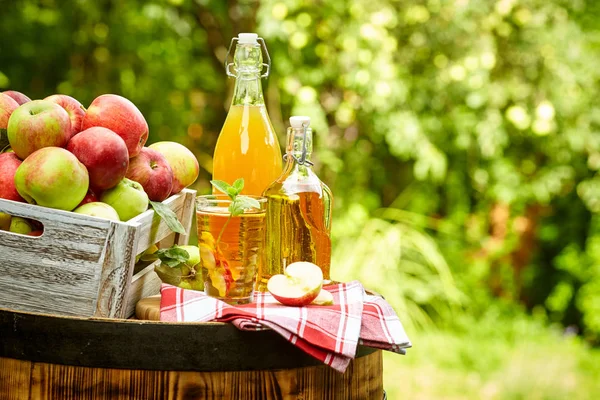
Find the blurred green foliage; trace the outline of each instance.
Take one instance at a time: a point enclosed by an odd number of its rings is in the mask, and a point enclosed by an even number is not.
[[[600,61],[600,3],[593,0],[373,0],[367,1],[251,0],[0,0],[0,89],[12,88],[37,99],[58,92],[75,96],[86,106],[99,94],[111,92],[130,98],[142,111],[150,124],[150,142],[175,139],[193,150],[203,168],[196,189],[208,191],[214,145],[227,111],[233,82],[227,79],[222,66],[230,39],[240,32],[255,31],[265,38],[274,65],[264,85],[269,113],[283,143],[287,117],[297,113],[311,116],[315,133],[315,156],[319,175],[335,192],[333,278],[360,279],[387,296],[411,329],[436,325],[460,331],[462,321],[484,319],[489,309],[500,302],[524,307],[529,313],[543,316],[544,324],[557,324],[580,333],[591,345],[600,343]]]

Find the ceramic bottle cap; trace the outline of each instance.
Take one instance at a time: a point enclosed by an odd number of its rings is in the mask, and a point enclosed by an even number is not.
[[[241,44],[258,44],[258,34],[254,33],[239,33],[238,38],[238,43]]]
[[[295,129],[301,129],[305,123],[308,126],[306,127],[310,126],[310,117],[306,116],[293,116],[289,119],[291,127]]]

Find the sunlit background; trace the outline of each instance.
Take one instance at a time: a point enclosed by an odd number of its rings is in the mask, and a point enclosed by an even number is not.
[[[196,190],[207,192],[215,142],[227,112],[233,81],[227,78],[222,66],[230,39],[240,32],[258,32],[266,41],[273,63],[271,76],[263,82],[269,114],[282,142],[289,115],[311,115],[315,134],[315,169],[335,193],[333,276],[339,280],[358,279],[391,302],[407,328],[414,345],[407,356],[385,355],[385,386],[389,399],[600,399],[600,199],[600,2],[593,0],[270,0],[258,1],[230,0],[0,0],[0,90],[15,89],[37,99],[57,92],[72,95],[87,106],[99,94],[117,92],[139,106],[150,126],[150,142],[175,139],[194,151],[202,167]]]

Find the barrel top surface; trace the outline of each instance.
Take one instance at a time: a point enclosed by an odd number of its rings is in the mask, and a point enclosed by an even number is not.
[[[321,365],[318,361],[291,344],[277,333],[269,330],[256,332],[240,331],[231,324],[213,322],[205,323],[172,323],[152,321],[57,316],[0,309],[0,357],[67,365],[106,368],[188,371],[232,371],[282,369]],[[360,357],[373,353],[375,349],[359,346],[356,356]]]

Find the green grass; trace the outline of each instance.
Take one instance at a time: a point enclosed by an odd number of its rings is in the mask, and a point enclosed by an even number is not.
[[[431,330],[409,334],[413,345],[406,357],[386,352],[384,356],[384,386],[390,399],[525,399],[529,400],[600,399],[600,350],[590,348],[578,338],[565,336],[555,329],[524,315],[509,318],[490,311],[480,320],[471,319],[462,329],[447,331]]]

